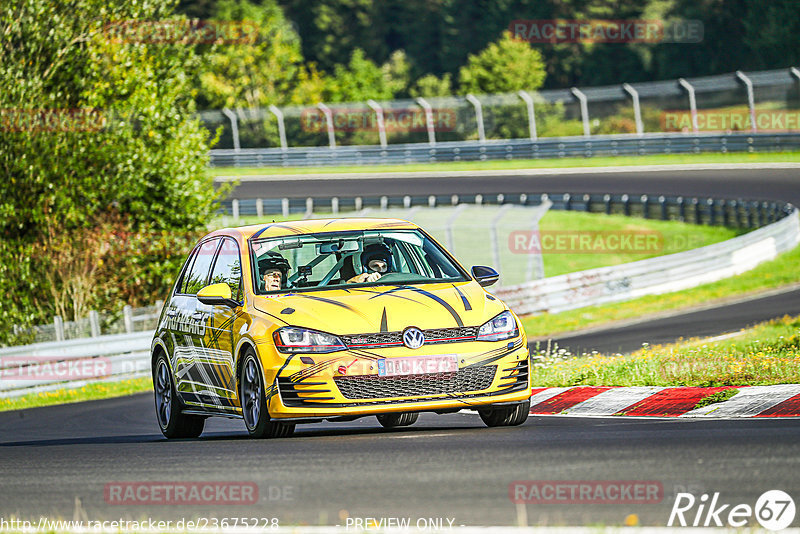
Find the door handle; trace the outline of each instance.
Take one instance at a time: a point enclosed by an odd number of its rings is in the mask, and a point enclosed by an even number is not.
[[[196,312],[190,317],[195,320],[202,320],[204,316],[204,313],[202,312]]]

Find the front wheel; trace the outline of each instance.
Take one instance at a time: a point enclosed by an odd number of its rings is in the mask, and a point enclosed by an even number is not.
[[[530,408],[530,400],[512,406],[491,408],[478,410],[479,415],[483,421],[488,427],[509,426],[517,426],[523,423],[527,419]]]
[[[156,360],[154,381],[154,390],[156,413],[159,426],[164,436],[168,438],[196,438],[203,432],[205,418],[201,416],[187,415],[181,413],[181,409],[172,378],[172,374],[165,355],[161,353]]]
[[[243,416],[250,437],[259,438],[288,437],[294,432],[295,425],[282,423],[271,420],[268,412],[260,366],[254,353],[251,349],[246,352],[242,368],[240,380],[240,398]]]

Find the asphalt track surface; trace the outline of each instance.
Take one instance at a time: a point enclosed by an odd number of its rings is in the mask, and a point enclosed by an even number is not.
[[[385,432],[372,417],[348,423],[302,425],[292,439],[248,440],[240,420],[212,419],[200,440],[163,440],[155,423],[152,396],[145,394],[117,399],[0,413],[0,518],[22,518],[161,519],[242,517],[279,518],[281,525],[302,524],[346,525],[344,517],[399,518],[453,520],[454,525],[514,525],[523,509],[530,525],[620,525],[628,514],[637,514],[644,525],[666,525],[677,492],[720,493],[720,503],[753,505],[763,492],[779,488],[800,499],[800,419],[697,420],[614,418],[530,417],[521,427],[488,429],[473,414],[423,415],[413,427]],[[800,205],[797,170],[637,173],[443,179],[244,183],[235,196],[248,197],[347,195],[548,192],[706,195],[787,200]],[[679,316],[633,325],[609,334],[588,334],[568,340],[580,346],[634,348],[674,337],[727,332],[768,317],[796,311],[798,291],[713,311],[701,311],[687,318]],[[133,482],[250,481],[258,486],[258,503],[251,505],[114,505],[104,499],[106,484]],[[664,488],[657,503],[529,504],[520,509],[509,499],[509,485],[518,480],[555,481],[651,481]]]
[[[260,198],[348,196],[467,194],[525,193],[529,195],[545,193],[635,194],[701,196],[789,201],[800,206],[800,169],[785,169],[742,170],[644,171],[628,171],[616,173],[578,172],[570,174],[519,176],[510,171],[509,175],[374,179],[328,179],[302,180],[289,177],[283,180],[249,181],[240,183],[232,194],[232,198]]]
[[[455,525],[515,525],[518,510],[509,497],[509,486],[515,481],[648,481],[663,487],[655,504],[528,504],[525,508],[529,525],[620,525],[628,514],[637,514],[643,524],[666,526],[677,492],[709,493],[719,491],[721,502],[754,505],[760,493],[778,488],[800,498],[800,420],[720,420],[714,421],[614,418],[529,417],[521,427],[489,429],[473,414],[423,415],[413,427],[385,432],[372,417],[349,423],[305,425],[291,439],[253,440],[247,438],[242,421],[213,419],[200,439],[171,441],[162,440],[154,419],[151,394],[0,414],[0,517],[74,517],[76,497],[81,502],[78,516],[93,519],[192,519],[198,517],[277,517],[281,524],[346,524],[339,512],[345,509],[350,517],[399,518],[451,518]],[[105,485],[135,481],[232,481],[258,485],[258,503],[251,505],[116,505],[105,502]]]

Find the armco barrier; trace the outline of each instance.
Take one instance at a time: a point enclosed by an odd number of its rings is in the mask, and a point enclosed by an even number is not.
[[[745,133],[713,134],[656,133],[650,134],[597,135],[589,138],[579,137],[499,140],[442,142],[432,146],[426,143],[400,144],[383,147],[379,145],[366,145],[327,147],[308,147],[233,149],[211,150],[211,165],[217,167],[255,167],[278,166],[290,167],[381,164],[398,164],[428,162],[530,159],[572,157],[668,154],[784,151],[800,149],[800,133]]]
[[[790,215],[778,221],[748,233],[723,242],[684,252],[634,262],[612,267],[606,267],[571,273],[498,289],[496,293],[517,313],[524,314],[547,312],[552,313],[594,305],[623,301],[643,296],[678,291],[718,280],[744,272],[765,261],[775,258],[779,253],[790,250],[800,243],[800,225],[799,212],[795,207]]]
[[[55,342],[46,342],[0,349],[0,397],[11,397],[33,392],[45,391],[62,388],[74,388],[99,380],[107,381],[150,376],[150,350],[153,331],[128,334],[109,335]],[[97,376],[87,376],[76,364],[96,361]]]
[[[787,204],[777,221],[727,241],[684,252],[621,265],[576,272],[497,289],[494,293],[503,299],[519,314],[557,312],[592,305],[621,301],[642,296],[682,290],[744,272],[800,244],[800,211]],[[152,332],[133,333],[37,344],[0,349],[0,397],[12,397],[31,392],[79,387],[94,380],[86,377],[55,376],[41,371],[51,364],[96,358],[107,358],[103,374],[94,379],[112,380],[150,376],[150,351]],[[37,378],[37,373],[49,376]]]

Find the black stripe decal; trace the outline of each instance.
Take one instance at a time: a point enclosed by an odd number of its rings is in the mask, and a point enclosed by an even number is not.
[[[464,294],[453,284],[453,287],[461,298],[462,301],[464,305],[465,311],[471,311],[472,309],[470,302],[468,300]]]
[[[464,323],[453,307],[448,303],[436,295],[433,294],[421,289],[413,287],[409,287],[408,289],[426,296],[437,302],[447,309],[450,314],[452,315],[456,322],[459,327],[463,327]]]
[[[420,302],[410,298],[399,295],[393,294],[398,291],[412,289],[406,285],[401,287],[396,287],[392,289],[377,293],[374,296],[370,297],[370,300],[380,297],[385,296],[390,296],[413,302],[424,305],[424,304]]]
[[[322,297],[321,297],[299,293],[296,293],[295,296],[306,298],[335,305],[349,310],[354,311],[352,307],[348,305],[338,301]]]
[[[383,332],[388,332],[388,328],[387,317],[386,308],[384,307],[382,315],[380,328],[380,332],[385,333]]]

